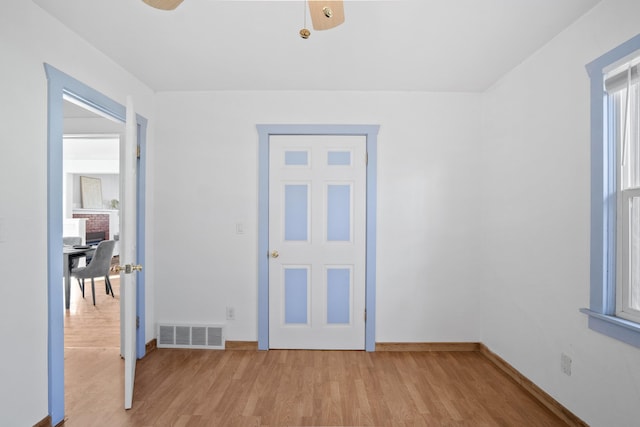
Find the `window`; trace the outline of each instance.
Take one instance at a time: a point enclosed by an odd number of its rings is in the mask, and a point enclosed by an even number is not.
[[[591,85],[591,198],[590,307],[580,310],[589,316],[589,328],[640,348],[640,76],[640,34],[587,65]]]
[[[640,104],[640,81],[638,77],[638,64],[640,58],[633,59],[605,75],[605,89],[608,101],[607,120],[611,125],[610,137],[615,144],[616,174],[616,238],[617,242],[616,285],[616,315],[640,323],[640,144]]]

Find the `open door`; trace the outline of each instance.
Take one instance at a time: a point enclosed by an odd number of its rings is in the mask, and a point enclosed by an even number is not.
[[[48,408],[52,425],[58,425],[65,420],[64,351],[64,288],[61,283],[63,272],[62,236],[63,232],[62,183],[63,98],[69,97],[98,110],[106,116],[127,124],[129,137],[125,148],[125,142],[121,142],[121,173],[127,174],[127,178],[121,180],[125,185],[121,184],[121,226],[120,257],[132,272],[139,268],[132,262],[144,260],[144,247],[136,247],[136,242],[144,242],[144,166],[144,155],[137,159],[137,145],[145,145],[147,120],[134,113],[131,105],[126,107],[48,64],[44,64],[47,80],[48,93],[47,100],[47,143],[48,147],[47,160],[47,243],[48,353]],[[126,304],[127,317],[126,338],[123,343],[122,355],[126,357],[126,376],[125,407],[131,407],[132,400],[136,358],[144,356],[145,345],[144,340],[144,276],[135,279],[132,274],[124,274],[121,278],[121,305]],[[138,329],[136,312],[141,316]],[[124,157],[127,161],[124,168]]]
[[[121,203],[120,218],[120,271],[122,323],[122,332],[124,336],[122,352],[125,362],[124,380],[125,385],[124,400],[124,409],[130,409],[132,405],[136,363],[136,330],[137,326],[136,311],[136,276],[135,272],[140,270],[142,266],[136,265],[136,195],[137,169],[137,134],[138,128],[132,99],[129,95],[127,99],[126,112],[126,133],[124,139],[121,143],[120,162],[121,183],[120,188]]]

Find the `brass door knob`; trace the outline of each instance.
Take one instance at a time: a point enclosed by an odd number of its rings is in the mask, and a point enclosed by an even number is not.
[[[271,257],[274,258],[278,258],[279,256],[279,252],[276,250],[275,250],[271,252]]]
[[[125,274],[130,274],[134,271],[142,271],[143,266],[141,265],[125,264],[127,265],[118,265],[114,267],[113,266],[113,271],[117,273],[123,272],[123,270]]]

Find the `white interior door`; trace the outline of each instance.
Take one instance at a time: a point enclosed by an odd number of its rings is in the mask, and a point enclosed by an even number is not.
[[[269,258],[269,347],[295,349],[365,349],[365,271],[366,249],[366,136],[294,135],[271,135],[269,143]]]
[[[127,97],[126,114],[126,134],[120,150],[120,172],[121,176],[120,195],[121,199],[120,210],[120,265],[136,265],[136,193],[137,171],[137,127],[136,116],[131,97]],[[136,363],[136,273],[130,269],[125,269],[120,272],[121,294],[121,320],[123,340],[122,355],[125,361],[124,384],[125,382],[124,403],[125,409],[130,409],[132,405]]]

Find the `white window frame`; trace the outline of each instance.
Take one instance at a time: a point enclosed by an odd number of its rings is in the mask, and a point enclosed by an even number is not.
[[[621,307],[619,298],[625,295],[619,291],[617,280],[622,270],[623,252],[619,244],[622,239],[618,236],[618,224],[622,223],[622,197],[618,190],[619,174],[618,170],[619,160],[615,128],[609,110],[613,105],[605,90],[605,75],[617,66],[621,65],[635,56],[640,56],[640,34],[586,65],[590,80],[591,162],[591,212],[590,277],[590,298],[589,307],[579,310],[588,315],[590,329],[640,348],[640,321],[621,316],[617,306]]]
[[[618,216],[619,221],[618,228],[618,235],[620,244],[619,248],[618,271],[616,287],[616,315],[623,318],[640,324],[640,311],[631,307],[630,298],[630,260],[632,255],[630,251],[630,241],[631,230],[629,228],[630,201],[634,198],[640,198],[640,188],[630,188],[632,189],[620,190],[618,194],[620,202]]]
[[[640,197],[640,187],[628,187],[626,183],[630,183],[637,174],[638,162],[632,160],[637,154],[637,148],[632,151],[631,147],[637,147],[636,143],[638,122],[637,109],[639,100],[637,95],[638,77],[638,69],[637,64],[640,60],[640,50],[636,56],[623,62],[622,66],[616,68],[605,81],[615,80],[619,82],[612,87],[605,83],[605,89],[608,90],[607,117],[612,129],[609,137],[615,140],[616,154],[616,198],[617,202],[616,211],[617,244],[616,281],[616,316],[640,323],[640,311],[632,308],[630,291],[631,271],[631,261],[633,254],[631,250],[631,236],[634,230],[630,226],[631,200]]]

